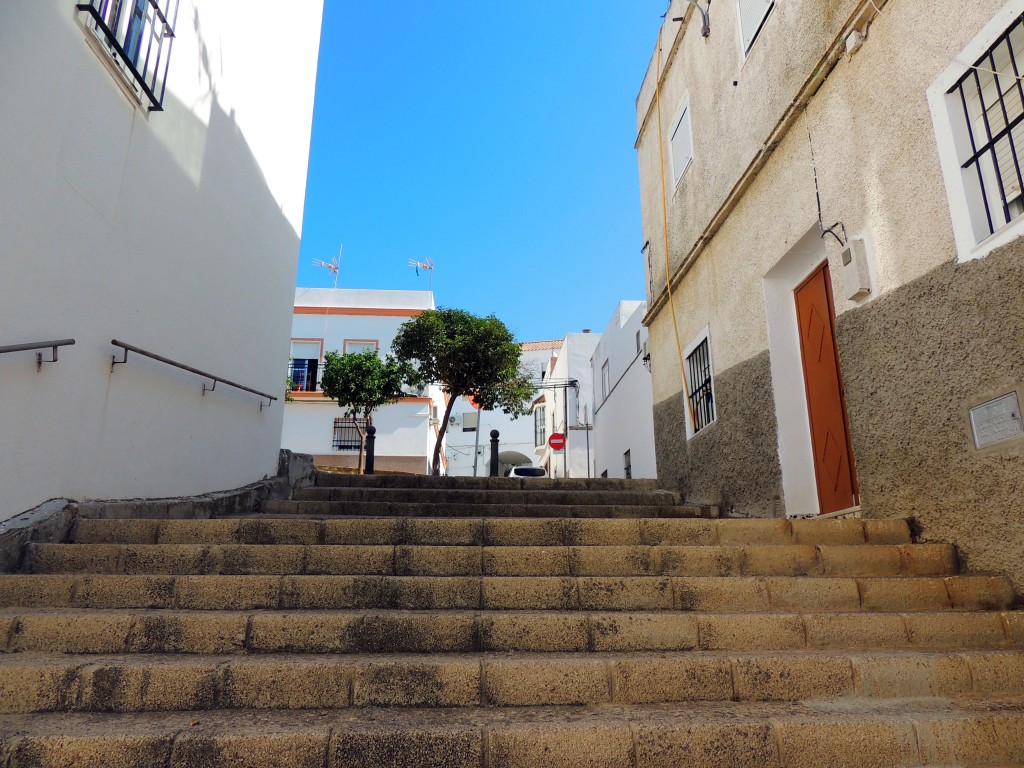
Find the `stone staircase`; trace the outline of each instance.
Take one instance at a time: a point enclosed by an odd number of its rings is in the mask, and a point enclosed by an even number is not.
[[[0,576],[0,766],[218,766],[332,768],[613,768],[1024,765],[1024,612],[1014,612],[1015,594],[1005,578],[959,574],[956,550],[949,545],[913,543],[905,520],[722,520],[714,509],[690,506],[642,481],[511,480],[323,475],[293,501],[268,501],[260,515],[203,520],[79,518],[68,544],[30,544],[23,573]]]

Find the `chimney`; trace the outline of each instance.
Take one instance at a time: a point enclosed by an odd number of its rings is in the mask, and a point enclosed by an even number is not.
[[[587,334],[591,333],[591,329],[587,328],[586,328],[582,330],[582,333]]]

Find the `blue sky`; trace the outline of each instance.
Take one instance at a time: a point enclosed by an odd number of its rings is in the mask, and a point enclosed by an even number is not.
[[[655,44],[663,2],[529,0],[503,5],[461,0],[406,6],[391,3],[326,0],[297,285],[329,287],[331,274],[311,265],[314,259],[330,260],[344,244],[339,288],[427,289],[428,279],[408,266],[408,260],[435,260],[433,284],[437,304],[500,317],[522,341],[559,338],[568,331],[603,330],[618,300],[645,298],[635,141],[635,98]]]

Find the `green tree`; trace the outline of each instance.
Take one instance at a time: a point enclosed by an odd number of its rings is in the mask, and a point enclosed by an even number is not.
[[[505,324],[494,316],[480,317],[459,309],[442,308],[426,311],[401,326],[392,344],[392,350],[398,360],[415,368],[421,380],[439,383],[448,400],[435,445],[432,462],[433,475],[440,474],[440,451],[451,412],[458,396],[470,396],[480,408],[491,410],[497,408],[512,416],[525,415],[534,396],[530,376],[521,366],[521,348]]]
[[[366,432],[364,425],[360,424],[359,417],[366,420],[365,426],[372,425],[372,412],[383,405],[396,402],[406,395],[402,388],[403,384],[416,379],[415,371],[408,365],[397,360],[389,355],[383,360],[375,350],[368,349],[357,353],[342,354],[327,351],[321,383],[324,397],[335,398],[347,418],[351,420],[360,438],[357,472],[362,472]]]

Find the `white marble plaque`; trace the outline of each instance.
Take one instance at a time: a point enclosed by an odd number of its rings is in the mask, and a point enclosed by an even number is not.
[[[970,420],[976,448],[981,448],[994,443],[1024,435],[1024,423],[1022,423],[1020,407],[1016,392],[1011,392],[970,409]]]

